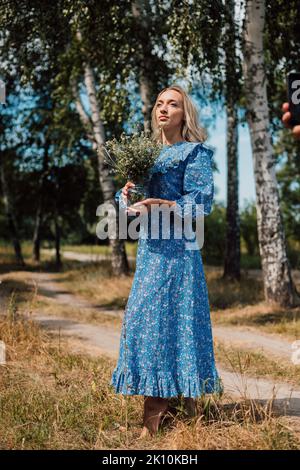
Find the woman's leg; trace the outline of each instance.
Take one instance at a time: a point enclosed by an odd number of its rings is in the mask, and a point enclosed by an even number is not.
[[[144,410],[143,425],[143,429],[140,437],[145,437],[149,433],[153,436],[158,430],[161,418],[163,413],[167,411],[169,404],[167,398],[144,396]]]

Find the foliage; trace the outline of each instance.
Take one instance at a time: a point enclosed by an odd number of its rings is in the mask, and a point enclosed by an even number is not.
[[[122,134],[119,140],[115,138],[106,142],[106,161],[113,169],[112,171],[119,176],[135,183],[143,183],[147,178],[149,170],[154,163],[162,149],[162,144],[155,142],[143,132],[139,134],[136,132],[131,135]]]

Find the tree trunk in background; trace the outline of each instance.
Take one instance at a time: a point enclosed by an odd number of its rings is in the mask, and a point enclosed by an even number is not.
[[[89,103],[91,111],[91,119],[93,127],[93,133],[97,148],[99,173],[100,183],[103,195],[104,202],[112,203],[117,209],[117,205],[114,199],[115,187],[112,177],[109,173],[109,168],[107,164],[105,164],[104,157],[105,133],[103,124],[100,116],[100,112],[97,100],[95,83],[93,71],[89,64],[84,64],[84,80],[88,95]],[[112,267],[114,275],[129,274],[129,267],[125,249],[125,244],[123,240],[117,238],[115,239],[111,238],[109,241],[112,249]],[[118,219],[117,217],[116,226],[116,232],[118,235],[119,227]]]
[[[286,251],[286,245],[282,217],[280,209],[278,188],[275,170],[275,160],[273,155],[269,130],[270,129],[263,44],[263,34],[265,19],[265,0],[247,0],[246,5],[246,12],[244,28],[244,62],[245,94],[247,102],[247,116],[250,132],[254,166],[259,247],[262,265],[264,285],[265,300],[287,307],[299,305],[299,296],[291,277],[291,270]]]
[[[226,54],[226,102],[227,124],[227,199],[226,222],[226,243],[223,278],[240,280],[240,228],[239,205],[239,193],[238,156],[238,123],[237,108],[239,96],[238,89],[238,79],[236,71],[236,39],[234,19],[234,0],[227,0],[226,4],[228,15],[226,31],[225,30],[226,40],[225,48]]]
[[[153,68],[151,58],[152,54],[151,49],[152,49],[151,42],[149,38],[149,31],[148,20],[150,16],[144,14],[147,8],[148,1],[143,0],[134,0],[132,3],[132,13],[135,20],[135,27],[141,49],[138,53],[139,57],[139,75],[138,79],[141,99],[142,101],[142,110],[144,121],[144,131],[151,133],[151,111],[153,106],[154,86],[153,81],[151,78],[153,74]]]
[[[226,242],[225,249],[224,270],[223,277],[226,278],[238,280],[240,279],[240,226],[238,184],[238,127],[237,110],[234,102],[230,100],[228,101],[226,106],[227,118],[227,198],[226,221]]]
[[[97,150],[100,185],[103,195],[104,201],[114,205],[116,212],[118,208],[114,196],[116,191],[113,179],[109,172],[110,168],[105,162],[104,157],[105,133],[104,127],[101,119],[97,96],[93,69],[88,62],[83,63],[84,73],[84,82],[86,87],[91,115],[90,122],[92,129],[93,143]],[[129,267],[125,247],[125,241],[118,238],[110,238],[109,241],[112,251],[112,267],[114,275],[125,275],[129,274]],[[77,110],[84,126],[87,128],[88,116],[86,116],[79,97],[76,90]],[[119,229],[119,221],[117,216],[116,221],[116,232],[118,235]],[[77,33],[77,39],[81,42],[81,34],[79,30]]]
[[[61,264],[60,245],[60,238],[61,240],[60,234],[60,230],[58,214],[57,208],[56,206],[54,215],[55,233],[55,254],[56,264],[56,268],[59,269],[61,268]]]
[[[0,173],[1,181],[3,196],[3,200],[9,228],[11,235],[15,253],[17,263],[22,266],[26,266],[22,255],[22,251],[18,231],[16,218],[15,217],[13,205],[8,186],[6,179],[5,171],[0,159]]]
[[[43,167],[40,184],[39,193],[38,197],[39,197],[36,215],[34,231],[33,240],[33,248],[32,257],[34,261],[39,262],[40,260],[40,255],[41,233],[43,216],[44,204],[45,186],[48,173],[49,151],[49,142],[46,142],[44,152],[43,163]]]

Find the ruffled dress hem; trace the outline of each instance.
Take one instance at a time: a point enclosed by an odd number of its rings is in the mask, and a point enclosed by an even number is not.
[[[175,377],[172,375],[167,376],[165,372],[155,374],[155,376],[133,374],[130,372],[119,371],[116,369],[113,374],[110,384],[115,387],[115,393],[127,395],[142,395],[155,397],[168,398],[180,396],[197,398],[207,394],[216,394],[220,396],[224,393],[224,388],[221,380],[216,373],[212,379],[203,380],[199,376],[184,378],[180,374]]]

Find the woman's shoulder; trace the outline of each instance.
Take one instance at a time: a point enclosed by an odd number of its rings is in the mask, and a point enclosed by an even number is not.
[[[211,160],[215,151],[207,144],[203,142],[187,142],[187,144],[192,144],[190,148],[191,148],[191,152],[189,152],[190,156],[194,157],[198,155],[203,155],[209,157]]]
[[[213,152],[208,146],[201,142],[182,141],[177,143],[170,146],[165,146],[159,156],[152,168],[150,170],[150,175],[157,173],[167,173],[171,169],[175,169],[181,164],[186,165],[200,155],[204,155],[211,158],[213,153]]]

